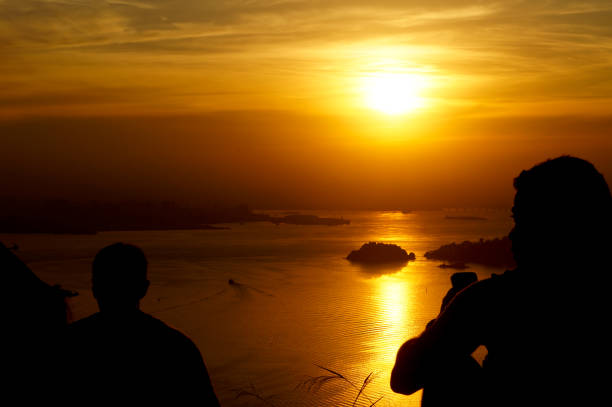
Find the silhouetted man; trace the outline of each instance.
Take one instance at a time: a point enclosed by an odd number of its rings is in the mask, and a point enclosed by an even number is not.
[[[399,350],[391,378],[391,387],[396,393],[411,394],[424,387],[423,405],[549,406],[598,405],[607,398],[610,363],[610,337],[608,326],[610,319],[609,286],[612,222],[612,200],[608,186],[603,177],[590,163],[574,157],[564,156],[540,164],[520,174],[514,181],[516,192],[513,210],[515,226],[510,235],[517,268],[502,275],[474,283],[458,293],[419,337],[407,341]],[[472,364],[464,362],[479,345],[486,346],[488,353],[480,373],[474,373]]]
[[[83,405],[104,404],[138,405],[166,403],[170,405],[219,406],[218,402],[210,382],[206,367],[198,349],[189,338],[155,318],[140,311],[139,302],[145,295],[149,286],[147,278],[147,261],[142,251],[137,247],[121,243],[116,243],[101,250],[95,257],[92,268],[92,289],[99,306],[100,312],[76,322],[68,327],[67,343],[69,358],[69,387],[77,396],[75,401]]]

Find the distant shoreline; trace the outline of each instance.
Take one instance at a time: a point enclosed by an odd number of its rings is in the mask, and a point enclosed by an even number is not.
[[[445,219],[452,220],[469,220],[484,221],[488,220],[488,219],[484,217],[472,216],[455,216],[447,215],[446,214]]]
[[[40,207],[20,208],[0,214],[0,233],[9,234],[55,234],[92,235],[99,232],[122,231],[208,230],[227,230],[231,227],[214,225],[253,222],[268,222],[278,225],[282,223],[296,225],[313,225],[336,226],[350,224],[350,220],[342,218],[322,217],[291,212],[281,216],[276,216],[253,212],[244,205],[235,207],[184,208],[169,204],[156,205],[150,204],[78,205],[62,202]]]

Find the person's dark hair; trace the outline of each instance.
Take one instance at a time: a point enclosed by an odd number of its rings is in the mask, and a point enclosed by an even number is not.
[[[131,300],[135,298],[140,299],[146,291],[142,286],[148,286],[147,273],[147,261],[143,251],[139,248],[133,245],[121,243],[115,243],[100,250],[93,261],[92,268],[92,281],[94,294],[98,300],[109,298],[114,301],[120,301]]]
[[[568,261],[585,254],[585,250],[592,251],[607,250],[610,240],[609,235],[612,222],[612,199],[609,188],[602,174],[588,161],[570,156],[563,156],[548,160],[522,172],[513,182],[517,192],[513,210],[516,226],[511,236],[516,256],[518,250],[526,248],[533,253],[536,246],[541,250],[540,258],[556,252],[568,257]],[[550,258],[546,261],[556,261]]]
[[[602,174],[598,172],[590,162],[582,159],[570,156],[562,156],[557,158],[548,160],[535,166],[529,170],[524,170],[514,181],[514,186],[517,192],[530,196],[530,207],[545,216],[562,212],[567,217],[578,216],[577,211],[587,209],[589,214],[609,215],[612,205],[612,200],[609,188]]]

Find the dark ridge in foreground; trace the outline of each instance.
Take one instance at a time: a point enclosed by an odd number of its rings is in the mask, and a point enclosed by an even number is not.
[[[22,346],[24,342],[30,340],[34,342],[64,325],[68,317],[65,298],[77,295],[78,293],[63,289],[59,286],[52,286],[41,280],[12,250],[17,250],[16,244],[9,248],[0,241],[0,270],[2,270],[3,286],[3,300],[13,307],[5,309],[3,320],[7,331],[4,339],[9,338],[9,344],[13,340],[19,341],[13,345]],[[35,353],[38,349],[27,348],[27,355]],[[26,353],[21,354],[17,353],[22,358]],[[7,347],[12,353],[14,349]]]
[[[373,242],[365,243],[359,250],[354,250],[347,256],[347,260],[352,262],[372,264],[377,264],[395,262],[406,262],[410,260],[415,260],[416,256],[412,252],[409,254],[402,248],[394,244],[389,244]]]
[[[465,241],[459,244],[453,243],[442,246],[436,250],[431,251],[424,253],[427,259],[441,260],[456,263],[475,263],[495,267],[507,267],[511,268],[515,266],[515,263],[511,248],[511,241],[507,236],[502,238],[497,238],[490,240],[485,240],[481,239],[477,242],[473,242]]]

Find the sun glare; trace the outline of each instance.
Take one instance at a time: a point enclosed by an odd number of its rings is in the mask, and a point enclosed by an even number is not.
[[[425,86],[425,78],[419,75],[414,74],[394,73],[380,72],[364,78],[364,91],[365,101],[368,107],[386,114],[395,115],[411,112],[424,106],[424,100],[420,94]]]

